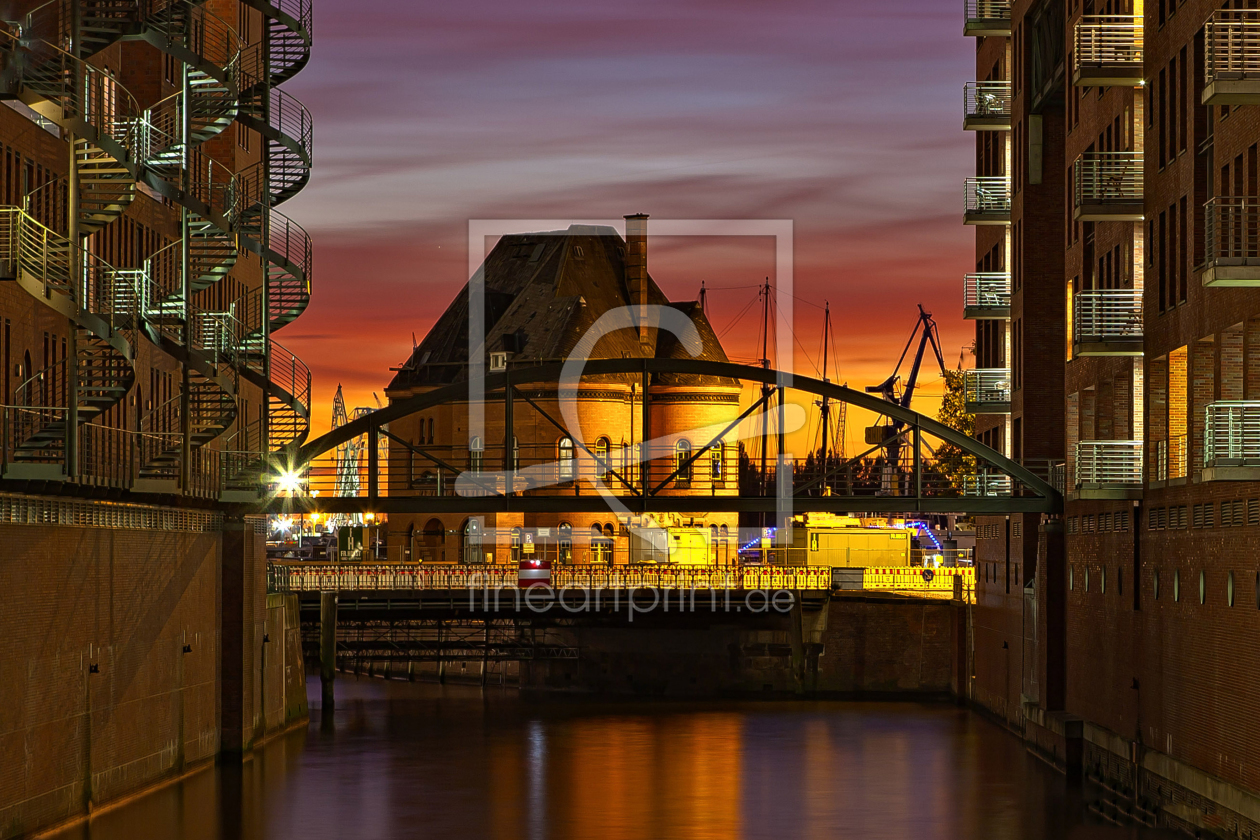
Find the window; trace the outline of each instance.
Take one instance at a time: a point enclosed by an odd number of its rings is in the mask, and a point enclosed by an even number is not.
[[[685,440],[677,440],[676,447],[675,469],[677,470],[676,481],[679,484],[685,484],[690,482],[692,471],[692,465],[688,462],[691,456],[692,450],[690,442]]]
[[[522,529],[519,527],[512,527],[510,537],[511,541],[510,545],[512,562],[519,563],[521,555],[522,535]]]
[[[1069,566],[1069,576],[1068,574],[1069,591],[1074,590],[1074,566]]]
[[[1101,567],[1100,574],[1100,592],[1104,594],[1106,593],[1107,579],[1106,567],[1105,565]]]
[[[1233,571],[1229,571],[1227,577],[1227,585],[1226,589],[1227,599],[1227,604],[1230,608],[1234,606],[1235,596],[1235,576]]]
[[[722,482],[724,475],[724,465],[725,443],[719,443],[710,449],[711,477],[714,482]]]
[[[483,562],[481,551],[482,525],[481,520],[471,517],[466,523],[464,528],[463,563],[468,564],[478,564]]]
[[[591,525],[591,556],[592,562],[607,564],[611,564],[612,556],[612,541],[609,535],[606,535],[599,522]]]
[[[1153,594],[1155,599],[1158,600],[1160,591],[1160,575],[1159,570],[1154,570],[1153,575]]]
[[[1204,604],[1206,599],[1206,582],[1205,571],[1201,569],[1199,577],[1199,598],[1200,604]]]
[[[512,451],[510,469],[515,471],[520,469],[520,447],[518,438],[513,435],[512,442]]]
[[[709,525],[710,537],[710,546],[711,560],[716,562],[718,555],[719,534],[717,525]]]
[[[597,461],[596,468],[596,473],[602,477],[607,477],[610,465],[609,454],[611,443],[607,437],[601,437],[596,441],[594,452]]]
[[[237,138],[239,147],[246,152],[250,152],[251,142],[251,131],[242,124],[237,123]]]
[[[571,481],[575,479],[576,473],[574,458],[574,445],[572,439],[566,436],[558,442],[558,478],[562,481]]]
[[[469,457],[470,471],[474,473],[482,473],[484,465],[484,443],[480,437],[474,436],[471,440],[469,446]]]
[[[1179,570],[1175,569],[1173,577],[1173,596],[1175,602],[1179,602],[1180,589],[1179,580]]]
[[[559,557],[562,562],[571,562],[572,558],[572,526],[566,522],[562,522],[559,526]]]
[[[429,417],[428,422],[428,429],[427,442],[431,444],[435,443],[434,428],[434,419]]]
[[[729,533],[728,526],[724,524],[719,527],[719,540],[720,556],[724,562],[729,560]]]

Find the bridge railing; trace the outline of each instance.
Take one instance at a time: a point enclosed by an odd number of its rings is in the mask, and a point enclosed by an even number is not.
[[[513,566],[378,564],[272,564],[268,565],[268,589],[273,592],[370,591],[439,591],[517,588],[519,571]],[[627,566],[621,567],[577,566],[552,568],[551,585],[555,588],[629,589],[648,588],[670,589],[771,590],[831,590],[834,570],[830,567],[768,565],[744,567]],[[921,593],[950,598],[956,591],[955,577],[965,593],[974,590],[974,570],[970,568],[923,569],[916,567],[862,568],[862,589]]]

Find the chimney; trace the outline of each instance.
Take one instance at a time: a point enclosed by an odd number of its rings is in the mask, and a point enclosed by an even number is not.
[[[646,313],[646,306],[648,302],[647,243],[647,214],[625,215],[627,252],[625,259],[626,282],[630,303],[637,308],[639,343],[646,356],[650,351]]]

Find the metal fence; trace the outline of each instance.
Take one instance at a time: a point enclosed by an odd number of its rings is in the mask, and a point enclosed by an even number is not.
[[[966,118],[997,120],[1003,118],[1009,121],[1011,114],[1012,86],[1010,81],[970,81],[964,85],[964,114]]]
[[[1204,26],[1205,65],[1205,85],[1218,80],[1233,81],[1248,79],[1260,79],[1260,11],[1252,10],[1215,11]]]
[[[1209,264],[1260,265],[1260,197],[1233,197],[1217,196],[1204,204],[1206,259]]]
[[[964,306],[968,309],[1009,309],[1011,294],[1011,274],[1003,272],[983,272],[979,273],[966,274],[964,278]]]
[[[967,497],[996,497],[1011,496],[1013,491],[1012,480],[1010,476],[998,474],[981,473],[976,475],[968,475],[963,477],[963,495]]]
[[[1009,402],[1011,397],[1011,371],[1005,368],[964,370],[964,400],[969,403],[994,403]]]
[[[1123,488],[1142,485],[1142,440],[1096,441],[1079,441],[1076,448],[1075,471],[1075,483],[1077,487],[1087,486]]]
[[[1075,342],[1080,343],[1125,340],[1140,340],[1143,336],[1142,305],[1142,292],[1131,289],[1081,291],[1075,296],[1073,325]]]
[[[1118,204],[1140,204],[1143,199],[1143,155],[1139,152],[1093,152],[1084,154],[1074,162],[1075,206]]]
[[[1106,68],[1122,65],[1141,65],[1143,61],[1143,20],[1141,16],[1125,15],[1086,15],[1076,24],[1074,36],[1074,51],[1077,68],[1087,67]]]
[[[1206,408],[1206,421],[1204,447],[1204,467],[1220,466],[1260,465],[1260,401],[1223,401],[1209,404]]]
[[[974,176],[966,179],[964,190],[965,212],[969,215],[978,215],[1009,216],[1011,204],[1011,193],[1010,182],[1006,175],[1000,176]]]
[[[965,22],[969,24],[974,23],[996,21],[1009,21],[1011,17],[1011,5],[1010,0],[964,0],[964,12]]]

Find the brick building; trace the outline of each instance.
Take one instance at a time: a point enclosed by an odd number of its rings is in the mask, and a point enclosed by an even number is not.
[[[310,56],[310,3],[305,0],[76,0],[9,3],[0,28],[0,386],[0,526],[6,551],[2,580],[15,608],[0,614],[0,708],[0,754],[32,757],[0,771],[0,837],[40,829],[214,759],[219,752],[240,752],[299,712],[286,706],[284,605],[266,596],[262,523],[221,507],[223,502],[256,502],[266,453],[306,436],[310,373],[271,336],[301,314],[309,300],[311,248],[308,236],[277,207],[304,186],[310,173],[311,123],[306,109],[278,86],[303,68]],[[289,690],[301,691],[300,647],[289,650]]]
[[[390,495],[442,495],[454,493],[454,471],[467,471],[490,492],[512,492],[548,496],[594,495],[601,486],[622,494],[660,485],[663,495],[735,496],[738,492],[738,449],[726,440],[700,453],[717,433],[739,415],[740,382],[723,378],[654,373],[646,383],[637,375],[586,376],[577,392],[561,401],[557,383],[522,383],[507,404],[503,390],[485,395],[481,430],[471,428],[468,401],[444,404],[392,423],[389,458]],[[573,358],[693,358],[728,361],[699,302],[670,302],[647,273],[647,216],[627,216],[628,243],[613,228],[573,225],[568,230],[508,235],[500,239],[473,280],[484,278],[485,319],[481,361],[489,371],[510,371]],[[404,561],[507,562],[519,558],[527,542],[541,555],[564,562],[622,564],[641,559],[651,544],[631,537],[630,527],[673,528],[702,529],[708,540],[707,563],[736,563],[738,514],[671,515],[560,513],[461,515],[390,515],[389,540]],[[421,394],[468,376],[471,281],[444,312],[385,390],[391,401]],[[629,314],[646,304],[680,315],[677,326],[693,327],[702,346],[694,357],[673,331],[631,322]],[[592,327],[611,318],[618,326],[587,348],[581,343]],[[506,433],[508,415],[513,431],[510,442]]]
[[[1260,831],[1260,744],[1250,724],[1260,707],[1253,636],[1260,618],[1260,574],[1253,545],[1260,515],[1260,350],[1260,216],[1256,213],[1260,99],[1260,13],[1244,4],[1183,0],[969,0],[964,31],[977,37],[977,81],[967,83],[964,126],[977,131],[977,177],[968,180],[966,220],[976,225],[976,274],[966,278],[966,313],[977,320],[977,370],[967,374],[979,439],[1064,481],[1063,517],[987,517],[979,522],[972,696],[1062,763],[1082,762],[1086,772],[1123,792],[1147,819],[1190,830]]]

